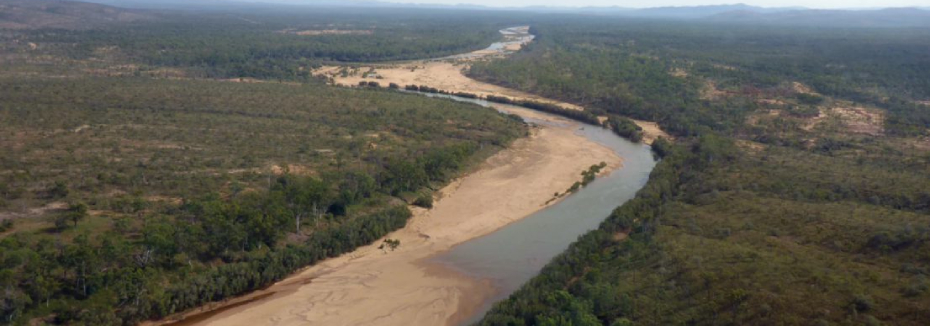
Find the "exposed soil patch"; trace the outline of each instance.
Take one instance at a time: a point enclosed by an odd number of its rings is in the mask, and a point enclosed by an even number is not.
[[[281,34],[287,34],[305,36],[335,35],[371,35],[375,32],[372,30],[340,30],[336,29],[314,30],[304,30],[286,29],[275,32]]]
[[[788,104],[784,101],[780,99],[759,99],[755,101],[761,104],[765,104],[779,106],[783,106]]]
[[[792,85],[792,89],[797,93],[812,95],[816,95],[820,96],[820,94],[814,91],[814,90],[807,86],[799,82],[793,82]]]
[[[299,86],[302,84],[298,82],[275,81],[271,80],[264,80],[253,78],[245,77],[240,78],[232,78],[220,80],[222,81],[240,83],[254,84],[267,83],[283,84],[286,85]]]
[[[68,204],[60,201],[56,201],[47,204],[41,207],[37,207],[29,208],[24,211],[20,212],[0,212],[0,221],[8,219],[14,219],[29,218],[40,217],[50,212],[63,210],[67,208]]]
[[[720,64],[713,64],[711,65],[715,68],[726,70],[734,71],[739,69],[733,66]]]
[[[816,116],[808,117],[803,117],[789,116],[781,110],[768,110],[749,116],[747,123],[751,125],[758,125],[762,120],[778,117],[782,117],[788,119],[795,119],[800,122],[799,127],[801,130],[809,132],[822,125],[828,123],[832,126],[839,128],[838,132],[852,134],[864,134],[874,136],[884,135],[884,113],[880,110],[857,107],[835,107],[833,108],[821,108]]]
[[[896,141],[896,144],[900,150],[909,151],[913,150],[922,151],[930,151],[930,137],[913,137],[909,138],[903,138]]]
[[[612,240],[616,242],[620,242],[624,240],[628,237],[630,231],[628,229],[627,231],[617,232],[612,235]]]
[[[838,107],[830,110],[846,125],[848,132],[876,136],[884,134],[884,116],[883,112],[877,110],[873,110],[857,107],[846,108],[842,107]]]
[[[173,197],[157,195],[150,195],[152,196],[147,196],[146,195],[145,200],[151,202],[159,202],[168,203],[174,205],[179,205],[183,203],[183,198],[177,197]]]
[[[750,152],[756,153],[764,151],[766,147],[765,145],[760,143],[747,140],[737,140],[736,144],[741,148]]]
[[[278,175],[290,174],[294,175],[305,176],[311,176],[316,174],[316,171],[309,167],[300,165],[293,164],[289,164],[285,166],[277,165],[273,165],[270,169],[273,174]]]
[[[729,93],[725,91],[719,89],[714,81],[707,80],[701,92],[701,98],[708,100],[714,100],[719,99],[725,97],[729,95]]]
[[[782,111],[774,109],[768,110],[763,110],[750,115],[747,117],[746,122],[749,125],[753,125],[753,126],[757,125],[764,120],[782,116]]]
[[[805,119],[801,125],[801,129],[805,131],[811,131],[820,124],[822,123],[827,116],[824,114],[824,110],[820,110],[816,116]]]

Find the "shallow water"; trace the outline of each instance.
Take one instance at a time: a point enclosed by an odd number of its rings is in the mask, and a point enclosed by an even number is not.
[[[579,123],[577,133],[591,140],[615,150],[623,159],[623,166],[607,176],[600,177],[578,192],[547,208],[485,236],[470,240],[432,259],[475,278],[491,280],[498,291],[497,295],[466,321],[466,325],[475,322],[490,309],[494,302],[504,299],[537,274],[554,257],[563,251],[582,234],[594,229],[616,208],[632,198],[646,184],[650,173],[656,164],[649,146],[628,141],[601,127]],[[488,102],[439,94],[425,94],[432,97],[441,97],[488,106]]]
[[[503,41],[493,43],[483,50],[481,51],[491,51],[496,52],[499,54],[508,54],[513,52],[511,51],[504,50],[510,45],[527,43],[533,40],[536,36],[517,30],[519,27],[512,27],[498,31],[503,35],[507,37],[507,39]],[[470,59],[484,57],[490,55],[486,53],[465,53],[432,59],[433,61],[454,60]]]

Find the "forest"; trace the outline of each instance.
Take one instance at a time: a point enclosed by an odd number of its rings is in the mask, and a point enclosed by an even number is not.
[[[131,65],[135,68],[121,73],[140,74],[159,68],[175,68],[183,71],[184,76],[194,78],[238,78],[245,77],[306,82],[310,77],[310,70],[326,62],[372,62],[432,58],[478,50],[501,38],[498,30],[509,26],[502,13],[486,12],[461,13],[444,10],[412,10],[383,8],[370,10],[318,7],[281,7],[271,6],[239,10],[171,11],[150,13],[153,19],[90,29],[45,29],[0,31],[0,38],[13,45],[12,51],[31,52],[33,60],[40,54],[81,62],[106,61],[109,67]],[[36,49],[28,49],[29,43],[42,45]]]
[[[306,266],[374,242],[407,223],[413,206],[432,207],[435,191],[530,130],[520,119],[473,105],[395,91],[440,92],[429,86],[366,83],[353,88],[330,87],[311,77],[311,69],[327,63],[378,62],[438,57],[480,49],[501,38],[498,29],[528,23],[537,39],[507,59],[472,62],[467,74],[472,78],[575,104],[585,110],[491,95],[484,99],[534,109],[605,127],[630,140],[641,141],[644,132],[630,118],[656,122],[674,138],[656,140],[650,147],[660,160],[643,190],[546,266],[536,277],[485,315],[478,325],[925,325],[930,316],[930,80],[930,31],[911,28],[753,26],[569,14],[381,8],[345,9],[247,6],[249,10],[149,11],[131,21],[66,28],[0,29],[0,276],[0,324],[133,325],[260,289]],[[594,165],[565,194],[590,183],[603,165]],[[383,244],[393,249],[405,245],[389,238]]]
[[[41,1],[15,3],[34,11],[6,17],[37,26],[0,31],[0,147],[0,324],[133,325],[258,290],[318,261],[352,251],[404,226],[411,215],[408,205],[432,206],[433,192],[527,132],[522,120],[477,106],[376,89],[346,89],[330,87],[310,77],[310,69],[330,61],[378,61],[436,57],[482,48],[500,38],[500,14],[463,15],[446,11],[385,9],[369,10],[245,5],[246,9],[182,11],[128,11],[77,3]],[[125,14],[137,18],[118,22]]]
[[[930,68],[930,32],[908,29],[753,28],[699,23],[564,17],[558,20],[536,20],[531,28],[538,40],[509,59],[474,64],[468,74],[474,78],[571,102],[593,111],[656,121],[676,139],[658,141],[652,146],[661,159],[644,190],[547,265],[540,274],[507,299],[495,305],[479,325],[884,325],[923,325],[930,316],[930,257],[927,248],[930,237],[930,126],[926,75]],[[635,134],[636,129],[610,116],[614,131]]]
[[[89,77],[75,80],[0,77],[0,88],[13,91],[0,93],[0,172],[0,205],[5,223],[0,238],[0,311],[3,323],[22,324],[32,320],[71,325],[131,325],[259,289],[321,259],[333,257],[368,244],[405,225],[411,214],[406,204],[431,205],[432,191],[526,132],[522,122],[478,106],[380,90],[342,89],[316,84],[251,83]]]
[[[617,20],[563,17],[556,22],[542,21],[532,26],[537,40],[513,58],[476,64],[469,70],[472,77],[516,88],[531,90],[539,94],[650,121],[665,121],[665,125],[681,131],[708,126],[719,129],[734,129],[741,125],[747,114],[759,107],[758,99],[792,92],[790,82],[799,82],[813,88],[821,95],[885,109],[889,114],[886,125],[889,132],[905,135],[920,135],[930,124],[930,114],[920,102],[930,98],[930,82],[925,77],[930,71],[930,33],[920,29],[876,29],[782,28],[737,26],[628,19]],[[728,96],[709,108],[704,100],[714,92],[741,96]]]

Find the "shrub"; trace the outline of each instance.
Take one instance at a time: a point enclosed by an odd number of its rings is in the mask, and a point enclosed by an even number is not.
[[[473,99],[477,99],[478,97],[478,95],[470,93],[464,92],[455,92],[451,94],[459,97]]]
[[[820,104],[824,102],[824,98],[820,96],[804,93],[799,93],[795,95],[797,96],[796,97],[801,103],[809,105],[816,105]]]
[[[871,297],[863,294],[859,294],[854,297],[851,302],[852,308],[857,312],[866,312],[874,308],[874,303]]]
[[[62,198],[67,197],[70,191],[66,182],[60,181],[56,181],[54,185],[48,192],[50,198]]]
[[[1,221],[0,224],[0,232],[5,232],[13,228],[14,222],[13,224],[13,220],[9,219]]]
[[[421,194],[421,195],[417,197],[413,204],[413,205],[425,208],[429,208],[428,209],[433,207],[433,198],[431,194]]]
[[[641,142],[644,136],[643,129],[630,119],[614,115],[610,115],[605,123],[609,129],[610,129],[619,136],[626,138],[634,142]]]
[[[902,294],[906,297],[916,297],[921,295],[929,290],[930,286],[924,277],[920,276],[909,285],[902,290]]]
[[[635,324],[630,320],[626,318],[617,318],[609,325],[612,326],[631,326]]]
[[[864,321],[865,319],[864,325],[869,326],[878,326],[882,325],[881,321],[876,318],[876,317],[870,315],[866,316],[865,315]]]
[[[672,143],[662,137],[658,137],[653,143],[651,147],[653,151],[658,158],[663,158],[671,153]]]

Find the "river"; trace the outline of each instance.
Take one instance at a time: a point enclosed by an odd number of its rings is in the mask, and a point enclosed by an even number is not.
[[[489,158],[480,169],[443,188],[439,199],[432,210],[417,210],[406,227],[391,233],[388,238],[402,240],[403,246],[390,253],[380,250],[377,243],[359,248],[351,253],[319,263],[263,290],[173,318],[182,318],[180,325],[402,325],[436,325],[472,322],[483,316],[493,303],[506,297],[539,272],[544,265],[561,252],[580,235],[598,226],[615,208],[631,198],[644,186],[655,163],[649,146],[630,142],[601,127],[579,123],[529,109],[440,94],[422,94],[476,104],[519,115],[526,121],[540,126],[528,137],[515,141],[513,145]],[[416,73],[425,75],[427,81],[459,81],[457,90],[499,95],[512,91],[471,80],[461,74],[461,69],[446,61],[423,62]],[[601,161],[607,162],[611,171],[575,193],[547,206],[542,204],[556,192],[564,192],[572,183],[581,179],[580,172]],[[484,56],[501,54],[516,42],[526,42],[528,36],[525,27],[502,30],[506,41],[479,52]],[[386,74],[382,81],[406,85],[401,74]],[[408,67],[396,67],[397,72],[410,71]],[[171,323],[166,319],[153,325]]]
[[[606,176],[597,179],[586,187],[556,204],[489,234],[458,245],[451,250],[432,259],[472,277],[491,280],[497,291],[496,295],[485,303],[477,313],[466,319],[466,325],[479,320],[492,306],[494,302],[504,299],[537,274],[554,257],[563,251],[582,234],[594,229],[618,206],[633,198],[648,180],[649,175],[656,164],[649,146],[628,141],[601,127],[581,123],[576,133],[616,151],[623,159],[623,166]],[[470,99],[438,94],[425,94],[432,97],[442,97],[487,106],[491,105],[487,101]],[[514,109],[511,105],[493,104],[496,109],[510,113]]]
[[[498,32],[503,35],[504,40],[493,43],[483,50],[437,58],[428,60],[442,61],[447,60],[466,60],[482,58],[494,55],[507,55],[513,53],[514,46],[518,47],[530,42],[535,39],[535,36],[529,33],[527,25],[502,29]]]

